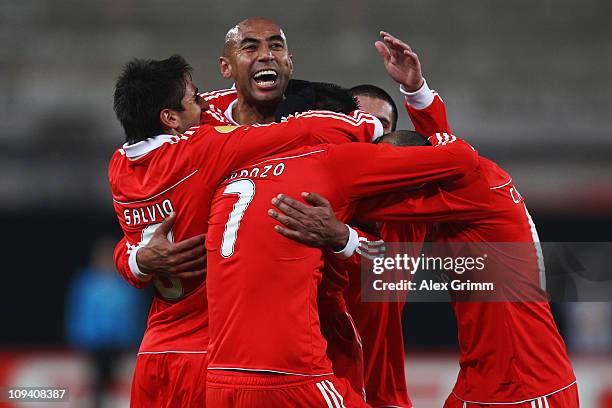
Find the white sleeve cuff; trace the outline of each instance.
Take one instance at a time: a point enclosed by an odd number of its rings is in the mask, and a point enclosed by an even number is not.
[[[359,242],[359,237],[356,231],[349,226],[345,224],[349,231],[349,237],[346,246],[342,250],[338,251],[333,251],[337,257],[342,259],[346,259],[352,256],[355,252],[358,246]]]
[[[132,274],[139,280],[145,282],[151,280],[153,276],[149,274],[142,273],[139,268],[137,262],[136,257],[138,250],[142,247],[138,246],[132,250],[129,255],[128,261],[128,265]]]
[[[376,117],[372,115],[372,117],[374,120],[374,126],[375,128],[374,133],[372,137],[372,143],[375,143],[384,133],[384,129],[382,124],[380,120]]]
[[[402,84],[400,87],[400,91],[404,96],[407,103],[412,107],[416,109],[423,109],[427,107],[432,103],[434,99],[434,95],[428,86],[428,85],[424,77],[423,79],[423,83],[421,87],[417,90],[413,92],[409,92],[404,89]]]

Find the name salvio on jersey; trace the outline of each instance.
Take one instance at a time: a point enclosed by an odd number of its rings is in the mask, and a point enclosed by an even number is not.
[[[126,209],[123,212],[124,220],[127,225],[137,226],[137,225],[153,223],[160,223],[174,211],[174,207],[170,199],[164,199],[164,200],[143,206]]]

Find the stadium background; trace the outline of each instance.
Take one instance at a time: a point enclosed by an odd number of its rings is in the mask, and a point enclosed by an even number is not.
[[[114,81],[124,63],[132,57],[162,58],[180,52],[194,66],[194,80],[202,90],[230,87],[218,74],[217,61],[226,29],[245,17],[259,15],[271,18],[283,25],[294,60],[296,78],[336,82],[346,87],[369,82],[384,87],[401,103],[396,86],[388,79],[373,45],[381,28],[410,43],[420,56],[429,85],[441,93],[447,105],[451,128],[510,171],[525,198],[544,241],[612,241],[612,103],[610,99],[612,63],[612,3],[603,0],[427,1],[336,1],[313,0],[306,2],[241,1],[226,2],[138,0],[77,1],[3,0],[0,6],[0,223],[3,229],[2,329],[0,337],[0,386],[74,383],[71,406],[86,406],[92,374],[91,359],[67,346],[64,319],[67,288],[75,273],[90,262],[92,244],[102,236],[119,237],[106,179],[106,163],[124,137],[111,109]],[[454,319],[447,304],[410,304],[405,312],[409,378],[417,407],[435,406],[447,394],[456,374],[456,348]],[[612,327],[610,305],[556,304],[553,309],[576,364],[584,407],[597,407],[612,396]],[[116,386],[107,391],[109,407],[125,401],[134,352],[128,352],[115,364]],[[405,114],[400,112],[400,128],[409,127]]]

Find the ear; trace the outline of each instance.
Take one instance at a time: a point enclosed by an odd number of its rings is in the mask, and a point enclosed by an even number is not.
[[[290,74],[294,73],[293,72],[293,55],[291,54],[289,54],[289,60]]]
[[[179,118],[174,110],[167,108],[161,110],[159,116],[161,124],[165,131],[176,130],[180,128]]]
[[[230,62],[228,58],[223,56],[219,57],[219,63],[220,71],[223,77],[227,79],[233,78],[232,77],[232,70]]]

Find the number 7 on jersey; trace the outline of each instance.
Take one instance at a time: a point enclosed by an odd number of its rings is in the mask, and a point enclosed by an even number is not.
[[[221,247],[221,255],[225,258],[230,257],[233,253],[236,240],[241,221],[247,208],[253,199],[255,192],[255,185],[253,181],[248,179],[240,179],[228,184],[223,193],[225,195],[235,194],[238,195],[238,199],[229,215],[223,235]]]

